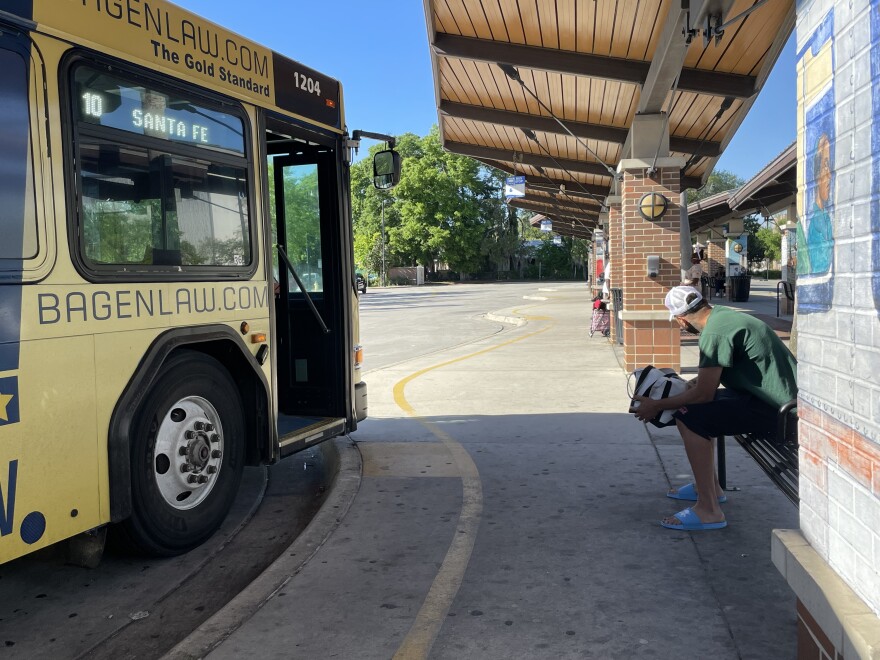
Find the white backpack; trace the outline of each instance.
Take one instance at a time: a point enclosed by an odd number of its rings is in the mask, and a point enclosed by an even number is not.
[[[636,396],[646,396],[657,400],[676,396],[686,390],[687,384],[674,370],[667,368],[657,368],[652,365],[633,371],[627,383],[628,394],[632,398]],[[648,421],[656,427],[665,427],[675,424],[673,417],[675,410],[663,410],[653,419]],[[632,401],[631,410],[638,407],[638,402]],[[632,387],[632,378],[635,378],[635,386]]]

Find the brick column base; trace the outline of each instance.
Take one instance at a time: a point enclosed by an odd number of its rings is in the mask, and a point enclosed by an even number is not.
[[[642,320],[632,321],[624,320],[624,356],[625,368],[629,372],[649,364],[659,368],[671,368],[677,371],[680,369],[680,330],[677,325],[671,326],[670,321],[646,321]]]

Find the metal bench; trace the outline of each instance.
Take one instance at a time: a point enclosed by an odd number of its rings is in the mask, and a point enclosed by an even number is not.
[[[783,280],[777,283],[776,316],[780,317],[780,294],[784,293],[785,297],[790,301],[794,302],[794,286],[788,281]]]
[[[755,460],[793,504],[798,505],[798,450],[796,400],[792,400],[779,409],[776,432],[772,435],[749,434],[733,436],[740,444]],[[725,437],[721,436],[717,438],[717,462],[719,482],[723,490],[727,490]],[[728,490],[737,490],[735,487]]]

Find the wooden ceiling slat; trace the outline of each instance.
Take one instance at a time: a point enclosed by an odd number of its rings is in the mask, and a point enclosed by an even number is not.
[[[559,48],[564,50],[577,51],[577,44],[575,23],[576,11],[576,4],[574,0],[558,0],[556,10],[557,15],[558,35]]]
[[[556,116],[565,121],[571,121],[576,119],[577,95],[577,82],[578,78],[576,76],[560,75],[560,84],[561,88],[560,93],[561,104],[560,105],[560,113]]]
[[[617,98],[620,91],[620,83],[613,81],[607,81],[599,119],[599,123],[604,124],[613,124],[615,117],[614,111],[616,106]]]
[[[576,18],[575,22],[576,30],[576,51],[586,53],[592,53],[594,48],[594,37],[596,21],[596,3],[592,2],[575,3],[576,11]]]
[[[558,28],[558,20],[556,8],[556,0],[538,0],[538,10],[541,26],[541,33],[542,47],[549,48],[559,49],[560,42]]]
[[[516,135],[503,127],[490,124],[482,124],[483,131],[487,136],[487,140],[503,149],[507,149],[511,151],[517,150],[518,145]],[[474,127],[479,125],[473,121]]]
[[[615,57],[627,58],[630,50],[633,38],[633,29],[636,19],[636,11],[638,7],[637,3],[629,1],[618,1],[614,23],[614,34],[612,38],[612,46],[609,54]]]
[[[705,130],[721,106],[722,99],[685,93],[679,93],[679,101],[673,107],[670,117],[670,125],[675,127],[674,131],[676,135],[681,135],[693,139],[702,139]]]
[[[669,12],[673,7],[679,3],[679,0],[663,0],[657,14],[657,20],[655,24],[646,26],[649,32],[649,37],[647,47],[647,53],[646,60],[652,59],[659,43],[663,25],[665,24]]]
[[[440,32],[457,34],[458,30],[454,18],[443,0],[436,0],[432,2],[433,8],[433,19],[436,30]]]
[[[479,38],[494,39],[504,39],[504,30],[496,34],[489,23],[484,10],[482,0],[478,1],[473,0],[466,2],[459,0],[465,8],[474,30]]]
[[[461,61],[461,69],[462,73],[467,79],[479,104],[484,99],[493,99],[492,91],[487,85],[487,83],[491,84],[483,74],[482,67],[473,61]]]
[[[498,0],[498,5],[507,29],[509,41],[515,44],[525,44],[526,42],[523,23],[521,19],[518,4],[518,0]]]
[[[447,118],[443,120],[444,126],[444,134],[447,139],[457,142],[464,142],[469,138],[460,132],[460,123],[456,120]]]
[[[461,0],[442,0],[447,6],[450,13],[455,19],[458,30],[458,35],[470,37],[479,37],[478,33],[473,24],[469,15],[467,8]]]
[[[461,102],[466,103],[470,103],[473,95],[469,94],[458,74],[453,66],[449,61],[441,60],[438,67],[438,73],[443,83],[443,87],[456,95]],[[465,83],[470,89],[470,83],[465,79]]]
[[[495,40],[506,41],[511,41],[509,26],[506,21],[498,0],[482,0],[483,9],[491,31]]]
[[[588,123],[589,111],[590,85],[593,79],[579,77],[575,77],[576,89],[574,120],[583,123]]]
[[[602,104],[605,97],[605,92],[609,81],[601,79],[594,79],[590,89],[589,110],[589,114],[587,119],[588,123],[601,124],[602,116]]]
[[[533,92],[538,93],[538,79],[543,77],[543,72],[529,70],[527,71],[520,71],[521,78],[525,83]],[[531,95],[523,92],[528,114],[544,114],[540,106]]]
[[[633,36],[627,58],[648,61],[648,55],[654,51],[656,44],[652,44],[654,32],[654,26],[661,26],[665,19],[666,11],[661,0],[657,0],[653,2],[645,1],[638,13],[633,30]]]
[[[551,109],[554,116],[562,118],[566,117],[566,98],[564,94],[563,76],[560,74],[547,73],[547,77],[549,98],[552,102],[547,104]]]
[[[726,54],[720,65],[725,70],[729,70],[735,73],[748,74],[756,73],[762,64],[764,59],[784,17],[780,6],[770,8],[777,10],[778,16],[762,15],[760,9],[743,20],[742,30],[751,36],[751,43],[749,47],[741,50],[735,60],[736,51]],[[766,48],[761,48],[762,44],[766,44]]]
[[[594,44],[592,53],[599,55],[608,55],[611,50],[611,43],[615,11],[617,2],[614,0],[608,0],[604,2],[596,2],[596,25],[594,37]]]
[[[480,91],[475,85],[475,81],[480,82],[478,77],[472,76],[468,66],[469,63],[465,61],[458,61],[455,66],[451,67],[458,81],[461,88],[468,98],[470,103],[480,103],[482,98],[480,95]]]
[[[518,4],[524,32],[525,44],[538,47],[544,47],[541,38],[541,32],[540,19],[537,11],[536,0],[521,0]]]

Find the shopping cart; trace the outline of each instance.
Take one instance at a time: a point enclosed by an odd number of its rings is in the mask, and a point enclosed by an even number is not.
[[[594,305],[591,319],[589,335],[591,337],[597,332],[606,337],[610,336],[610,313],[605,303],[599,305]]]

